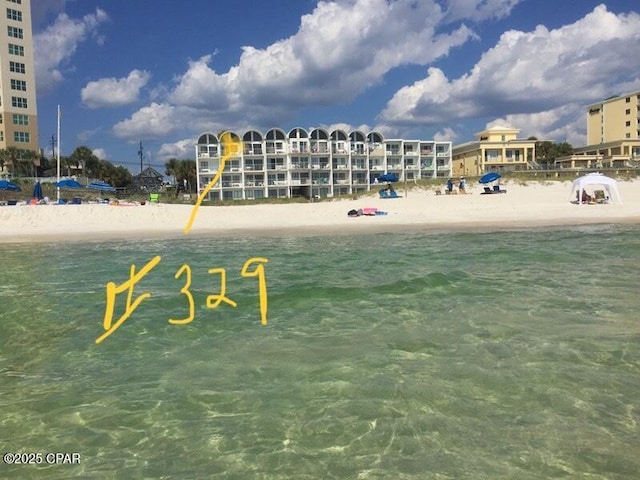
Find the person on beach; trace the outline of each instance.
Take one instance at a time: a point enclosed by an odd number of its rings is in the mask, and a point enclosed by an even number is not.
[[[460,193],[466,193],[466,181],[464,177],[460,177],[459,189]]]
[[[449,178],[447,181],[447,193],[450,194],[452,193],[453,189],[453,183],[452,178]]]

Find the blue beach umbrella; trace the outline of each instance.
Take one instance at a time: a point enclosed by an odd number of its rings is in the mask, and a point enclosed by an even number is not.
[[[388,173],[382,175],[378,177],[378,181],[381,182],[396,182],[400,179],[399,178],[396,174],[392,174]]]
[[[101,191],[110,192],[115,192],[115,188],[113,187],[109,184],[105,182],[101,181],[95,181],[87,185],[87,188]]]
[[[63,179],[56,183],[56,187],[63,188],[71,188],[73,189],[82,188],[81,184],[75,180],[71,179]]]
[[[489,172],[485,174],[479,179],[479,183],[484,184],[490,183],[495,181],[501,178],[500,174],[496,172]]]
[[[4,190],[16,192],[20,192],[22,188],[18,185],[8,180],[0,180],[0,190]]]

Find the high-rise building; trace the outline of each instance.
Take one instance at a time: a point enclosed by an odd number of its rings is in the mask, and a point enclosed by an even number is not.
[[[31,0],[4,0],[0,14],[0,149],[6,149],[12,146],[21,151],[30,151],[35,153],[39,152],[36,94],[34,51],[31,16]]]
[[[640,91],[623,95],[611,97],[587,107],[587,145],[593,145],[603,144],[616,141],[640,139]]]
[[[640,168],[640,91],[610,97],[586,107],[587,133],[587,146],[573,147],[573,154],[555,159],[555,163],[558,168],[569,169],[636,169]]]

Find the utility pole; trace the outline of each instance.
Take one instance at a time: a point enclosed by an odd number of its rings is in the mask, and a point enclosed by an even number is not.
[[[51,138],[50,143],[52,150],[52,158],[55,158],[56,154],[56,150],[55,150],[57,142],[56,139],[55,135],[52,135]]]
[[[140,147],[138,153],[138,154],[140,158],[140,172],[142,175],[143,169],[143,164],[144,158],[143,145],[141,141],[140,143]]]

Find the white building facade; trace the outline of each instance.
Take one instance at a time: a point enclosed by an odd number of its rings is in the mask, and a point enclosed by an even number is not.
[[[240,134],[229,131],[220,134],[202,133],[199,137],[196,146],[197,189],[199,194],[208,185],[218,172],[225,152],[221,137],[226,134],[241,145],[240,151],[227,160],[220,179],[209,192],[207,198],[211,200],[236,200],[270,198],[312,197],[322,198],[362,193],[377,187],[376,180],[383,173],[396,174],[401,182],[433,178],[448,178],[452,173],[451,142],[393,139],[386,139],[378,132],[363,133],[359,131],[327,130],[320,128],[310,130],[295,128],[288,132],[278,128],[272,128],[264,134],[256,130],[249,130]]]

